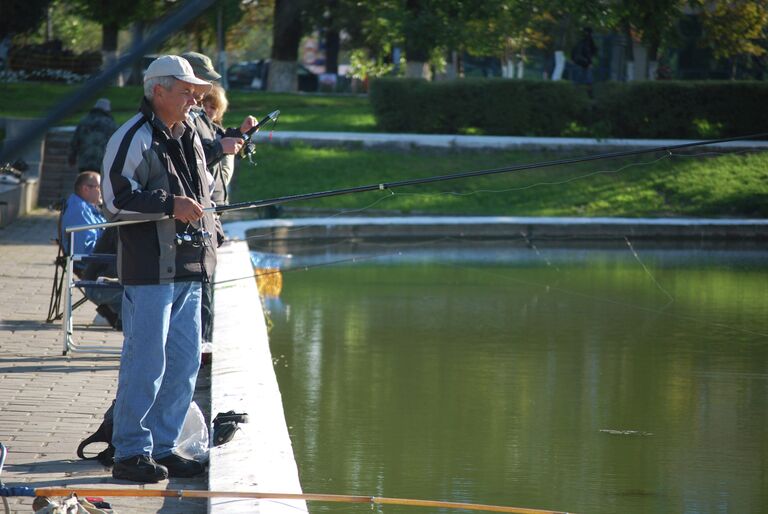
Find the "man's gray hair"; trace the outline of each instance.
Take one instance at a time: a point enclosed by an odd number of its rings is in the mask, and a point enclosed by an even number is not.
[[[153,90],[155,85],[161,85],[164,89],[168,90],[172,88],[174,84],[177,79],[172,76],[160,76],[151,78],[144,82],[144,93],[145,97],[149,100],[153,99],[154,94]]]

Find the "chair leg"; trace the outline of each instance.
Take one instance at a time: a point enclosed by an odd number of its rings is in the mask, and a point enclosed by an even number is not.
[[[63,290],[64,274],[61,270],[59,265],[57,263],[53,283],[46,322],[51,323],[62,318],[63,314],[61,307],[62,292]]]

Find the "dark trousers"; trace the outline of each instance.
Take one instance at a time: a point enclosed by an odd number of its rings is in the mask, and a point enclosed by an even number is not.
[[[213,328],[213,309],[214,305],[213,290],[213,285],[209,282],[204,282],[202,285],[201,320],[201,333],[203,342],[212,342]]]

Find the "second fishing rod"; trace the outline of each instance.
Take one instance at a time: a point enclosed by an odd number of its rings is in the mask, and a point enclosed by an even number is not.
[[[506,167],[471,171],[386,182],[298,194],[212,207],[203,209],[204,212],[223,213],[247,209],[280,205],[293,202],[366,192],[391,190],[403,187],[464,179],[497,174],[501,174],[602,160],[606,160],[652,153],[669,152],[689,148],[714,145],[737,141],[763,139],[768,137],[768,132],[735,137],[689,142],[679,144],[574,157],[540,162],[520,164]],[[87,225],[68,228],[66,232],[162,220],[170,216],[156,216],[151,219],[118,221],[94,225]]]
[[[390,190],[402,187],[470,178],[489,175],[507,173],[601,160],[606,160],[652,153],[665,152],[701,146],[707,146],[736,141],[766,138],[768,133],[755,134],[714,140],[707,140],[641,149],[629,150],[569,158],[533,163],[528,163],[498,168],[471,171],[386,182],[322,191],[283,196],[274,198],[242,202],[219,206],[204,210],[222,213],[252,208],[265,207],[299,201],[380,190]]]

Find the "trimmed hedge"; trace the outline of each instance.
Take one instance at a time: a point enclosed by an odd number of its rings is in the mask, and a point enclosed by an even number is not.
[[[390,132],[441,133],[453,134],[472,133],[495,135],[543,136],[575,136],[646,138],[712,138],[747,135],[768,130],[764,112],[768,99],[768,82],[652,81],[626,83],[608,82],[595,85],[594,98],[590,99],[586,88],[566,81],[557,82],[491,79],[470,79],[432,83],[417,79],[387,79],[373,81],[369,96],[379,129]]]
[[[369,96],[377,123],[382,130],[390,132],[445,133],[478,133],[498,135],[510,134],[536,136],[559,134],[567,130],[571,123],[581,118],[589,106],[589,100],[585,90],[577,88],[566,82],[555,82],[490,79],[470,79],[431,83],[417,79],[378,79],[371,84]]]
[[[737,136],[763,132],[767,129],[765,109],[768,104],[768,83],[759,82],[705,81],[650,81],[631,83],[604,83],[596,86],[594,108],[595,120],[602,120],[609,134],[615,137],[662,138],[709,138]]]

